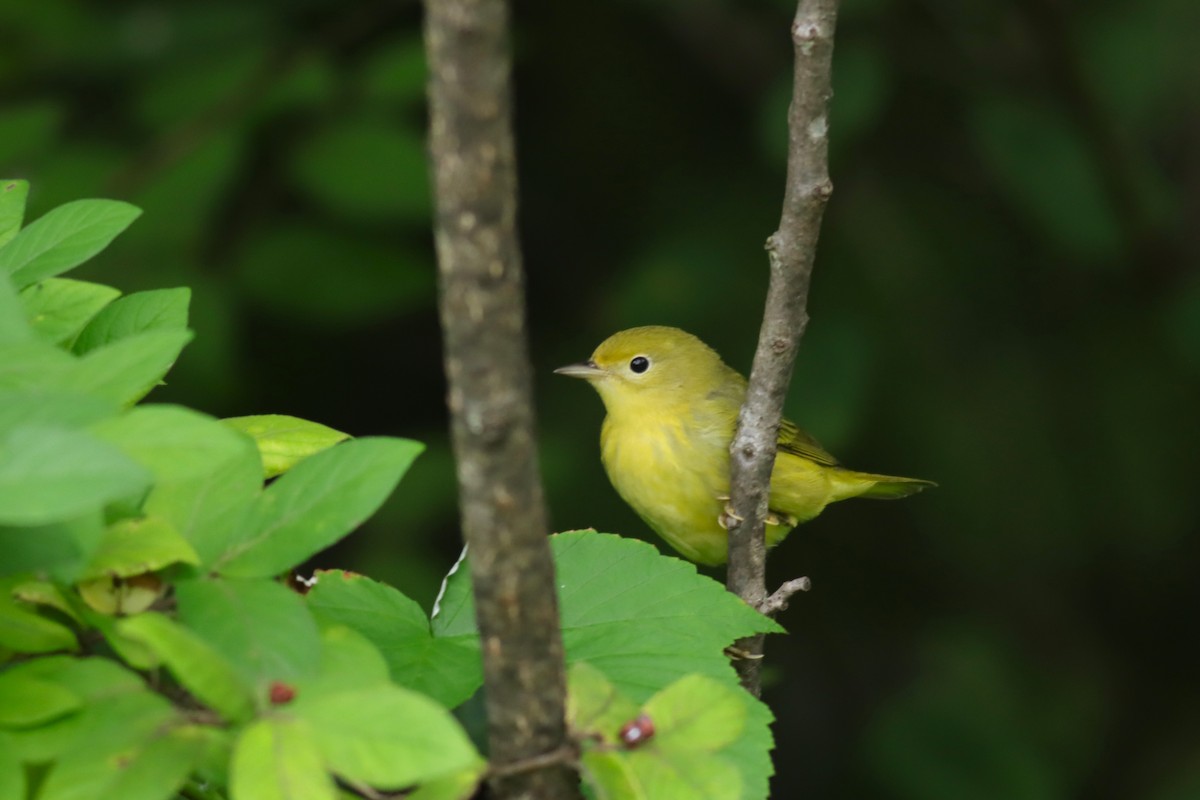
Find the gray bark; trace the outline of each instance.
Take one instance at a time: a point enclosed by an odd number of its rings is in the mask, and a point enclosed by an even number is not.
[[[565,673],[551,553],[536,454],[530,369],[525,332],[522,268],[516,230],[516,171],[511,118],[507,4],[502,0],[427,0],[425,34],[430,70],[431,144],[436,205],[436,240],[439,266],[440,306],[463,531],[469,545],[471,576],[481,637],[493,791],[498,798],[578,798],[578,780],[563,758],[547,758],[547,754],[569,753],[565,719]]]
[[[792,28],[795,56],[793,95],[788,115],[789,141],[786,185],[779,228],[767,241],[770,277],[765,309],[745,402],[740,410],[737,432],[731,446],[731,509],[727,587],[755,608],[766,604],[764,521],[768,508],[770,474],[774,463],[779,425],[798,346],[808,321],[807,298],[823,211],[833,188],[828,174],[827,159],[833,42],[838,0],[800,0]],[[744,686],[757,696],[760,690],[762,635],[739,641],[735,647],[748,657],[734,661]]]

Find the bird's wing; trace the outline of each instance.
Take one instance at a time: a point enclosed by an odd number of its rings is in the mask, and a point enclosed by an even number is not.
[[[778,436],[778,451],[786,453],[790,453],[810,460],[818,464],[828,466],[838,466],[838,460],[825,450],[816,439],[801,429],[788,419],[783,419],[781,424]]]
[[[807,459],[824,466],[839,466],[837,459],[825,450],[815,438],[801,429],[792,421],[784,418],[781,422],[777,440],[778,452],[791,454]],[[718,400],[728,406],[731,410],[728,416],[729,429],[728,436],[733,437],[739,408],[744,401],[746,390],[746,380],[742,375],[731,368],[725,367],[726,372],[725,379],[720,382],[720,387],[709,394],[709,400]]]

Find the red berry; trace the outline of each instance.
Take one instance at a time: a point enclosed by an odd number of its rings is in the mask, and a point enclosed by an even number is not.
[[[296,692],[294,687],[289,684],[277,680],[272,682],[269,688],[269,699],[272,705],[281,705],[289,703],[294,699]]]
[[[638,748],[653,737],[655,730],[651,719],[645,714],[641,714],[636,718],[624,724],[619,731],[619,737],[624,745],[630,749]]]

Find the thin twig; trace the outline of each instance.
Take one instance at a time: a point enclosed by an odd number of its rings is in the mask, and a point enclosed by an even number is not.
[[[565,672],[551,552],[534,435],[531,370],[526,342],[522,268],[516,230],[516,170],[510,104],[509,8],[504,0],[426,0],[425,36],[430,72],[430,136],[436,204],[436,240],[439,268],[439,300],[463,531],[470,548],[469,561],[482,649],[490,758],[496,769],[489,783],[496,798],[579,798],[577,775],[559,762],[506,775],[505,769],[569,745],[565,720]]]
[[[557,765],[569,765],[574,767],[579,758],[579,752],[574,746],[564,745],[558,749],[522,760],[501,765],[494,765],[490,766],[487,773],[490,778],[501,777],[508,777]]]
[[[791,597],[800,592],[808,592],[811,588],[811,580],[807,577],[800,577],[784,583],[759,606],[758,610],[765,615],[773,617],[782,611],[787,609]]]
[[[832,190],[827,167],[829,97],[834,33],[839,0],[800,0],[792,28],[795,56],[794,87],[788,118],[789,144],[786,186],[779,228],[767,241],[770,269],[770,280],[763,320],[744,405],[739,416],[737,433],[731,445],[731,523],[729,531],[728,588],[758,609],[768,600],[765,582],[764,518],[768,512],[769,485],[783,406],[799,342],[809,319],[805,308],[823,210]],[[761,657],[734,661],[744,686],[756,696],[760,693]],[[750,655],[762,655],[763,636],[742,639],[734,646]]]

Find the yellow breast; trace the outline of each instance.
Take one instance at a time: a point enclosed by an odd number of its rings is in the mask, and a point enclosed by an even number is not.
[[[729,492],[728,438],[686,428],[682,420],[648,413],[638,416],[606,417],[601,434],[601,456],[609,478],[620,495],[651,528],[687,559],[710,566],[722,564],[727,560],[728,539],[726,530],[718,523]],[[771,508],[803,521],[817,515],[830,499],[827,471],[807,460],[783,454],[777,459],[772,478]],[[768,546],[774,546],[786,536],[791,526],[767,525],[765,533]]]
[[[650,415],[623,421],[610,416],[605,421],[601,435],[602,460],[612,483],[624,500],[661,536],[680,553],[696,562],[713,565],[724,562],[728,537],[717,521],[725,503],[719,498],[728,492],[728,454],[725,447],[686,430],[680,420]]]

